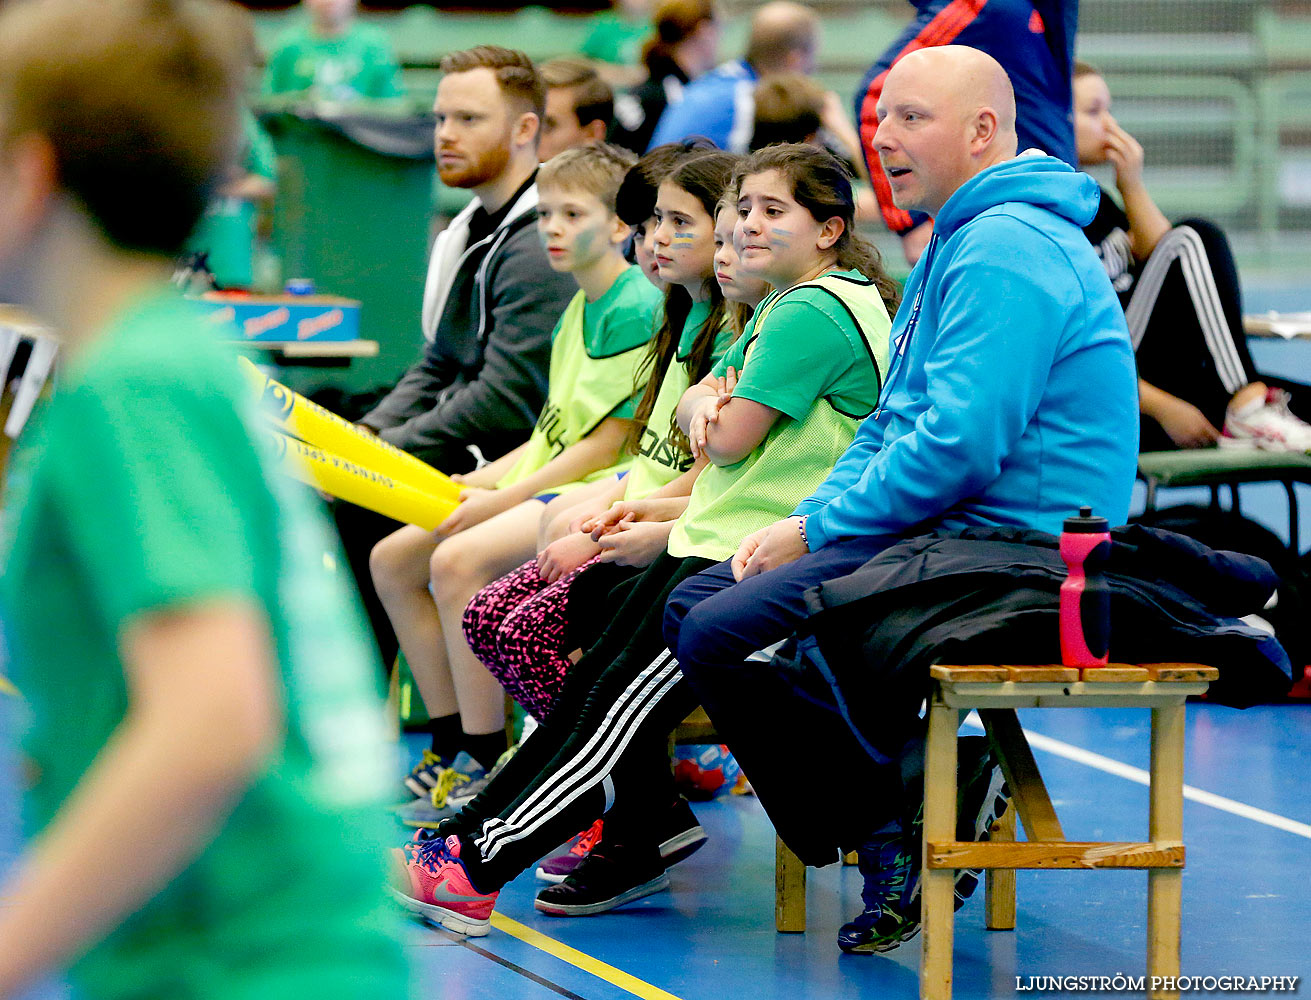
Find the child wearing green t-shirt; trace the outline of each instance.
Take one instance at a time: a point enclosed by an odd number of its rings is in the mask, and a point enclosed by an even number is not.
[[[714,377],[688,390],[679,406],[681,425],[712,464],[696,479],[687,510],[672,529],[668,549],[627,587],[623,602],[608,618],[605,632],[573,668],[553,710],[553,721],[543,725],[481,794],[438,828],[437,837],[412,847],[398,891],[407,907],[427,920],[470,934],[486,933],[500,888],[550,848],[605,813],[604,850],[595,851],[561,883],[538,893],[537,909],[563,916],[599,913],[669,886],[659,837],[669,805],[650,791],[669,781],[667,756],[654,752],[696,703],[665,643],[662,629],[665,599],[681,581],[732,555],[745,535],[776,520],[816,487],[876,404],[888,352],[889,304],[896,297],[872,247],[855,237],[851,177],[829,153],[791,147],[791,173],[763,167],[758,153],[737,169],[739,221],[734,233],[744,269],[781,289],[760,305],[739,342],[717,367],[725,377],[735,354],[739,375],[731,392]],[[675,250],[693,206],[675,182],[700,160],[690,160],[658,189],[656,246],[661,275],[672,281],[683,275]],[[769,190],[763,211],[783,216],[765,241],[749,226],[761,186]],[[686,533],[692,552],[674,551]],[[779,263],[767,269],[756,265],[763,255]]]
[[[464,609],[475,592],[535,554],[538,523],[546,500],[577,486],[613,476],[628,461],[622,449],[633,419],[635,374],[652,335],[659,294],[621,255],[628,231],[613,210],[617,188],[635,157],[617,147],[600,144],[565,150],[538,171],[538,228],[553,269],[573,274],[581,289],[563,314],[554,332],[546,403],[527,442],[503,457],[457,480],[464,486],[459,506],[434,532],[407,525],[374,547],[369,561],[375,588],[392,622],[433,724],[434,745],[427,765],[433,778],[443,769],[460,776],[435,785],[439,798],[452,779],[460,783],[489,769],[504,750],[504,698],[500,686],[468,648],[460,625]]]
[[[400,97],[403,93],[399,63],[384,32],[376,26],[357,21],[357,0],[303,0],[309,15],[280,38],[268,60],[262,89],[266,95],[303,94],[318,100],[345,103]]]
[[[31,844],[0,893],[0,996],[11,997],[37,976],[66,967],[80,997],[404,998],[408,993],[405,957],[385,899],[378,806],[392,762],[370,641],[342,577],[331,570],[333,544],[320,515],[270,471],[236,365],[204,318],[167,284],[175,257],[239,146],[240,46],[233,9],[213,0],[103,0],[89,19],[83,0],[37,0],[0,11],[0,299],[23,302],[59,331],[61,371],[54,397],[34,416],[11,462],[0,533],[0,611],[27,717],[22,747],[34,782],[26,795]]]

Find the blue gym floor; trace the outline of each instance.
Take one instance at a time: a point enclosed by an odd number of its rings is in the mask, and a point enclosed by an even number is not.
[[[607,915],[573,920],[545,917],[532,908],[536,884],[530,871],[506,888],[498,905],[499,924],[487,938],[465,940],[414,923],[407,932],[417,971],[414,997],[426,1000],[495,1000],[566,997],[606,1000],[632,997],[692,1000],[794,1000],[917,996],[918,938],[885,956],[840,956],[834,941],[837,927],[859,910],[859,876],[853,867],[810,871],[807,933],[780,936],[773,929],[773,831],[754,798],[727,796],[695,808],[711,839],[705,848],[672,871],[673,889]],[[1311,976],[1311,780],[1311,703],[1263,706],[1243,711],[1198,703],[1189,706],[1182,965],[1186,976]],[[1145,958],[1145,873],[1019,872],[1018,925],[1014,933],[984,930],[982,889],[956,917],[955,992],[959,999],[1017,996],[1015,977],[1143,975]],[[1146,839],[1147,712],[1073,709],[1020,714],[1070,839]],[[1311,382],[1311,344],[1253,341],[1258,368]],[[1287,536],[1286,504],[1278,487],[1250,486],[1243,489],[1243,511]],[[0,871],[18,850],[12,776],[0,758]],[[1301,293],[1262,296],[1248,293],[1249,310],[1307,308]],[[1162,503],[1197,501],[1198,491],[1166,491]],[[0,698],[0,747],[14,704]],[[51,984],[25,999],[63,997],[65,990]],[[1311,518],[1303,517],[1302,549],[1311,545]],[[796,809],[806,809],[805,788],[798,788]],[[814,767],[842,767],[841,761],[815,760]],[[780,741],[780,753],[806,753]]]
[[[853,868],[810,871],[807,933],[781,936],[773,930],[773,833],[755,799],[727,796],[695,808],[712,838],[706,848],[672,871],[673,889],[602,917],[568,920],[546,917],[531,908],[537,885],[529,872],[502,892],[501,915],[550,939],[542,949],[495,928],[488,937],[463,944],[444,934],[416,926],[411,933],[423,984],[420,996],[453,999],[577,996],[598,1000],[631,996],[705,1000],[892,997],[917,996],[918,938],[886,956],[841,956],[833,942],[837,927],[859,909],[859,876]],[[1304,773],[1305,750],[1311,746],[1311,705],[1267,706],[1241,712],[1201,703],[1189,707],[1186,808],[1182,970],[1189,975],[1311,975],[1306,926],[1311,917],[1311,800]],[[1017,931],[985,931],[981,890],[956,917],[955,996],[962,1000],[1014,995],[1016,976],[1144,974],[1146,880],[1143,872],[1019,872]],[[1021,713],[1021,722],[1048,739],[1035,740],[1035,751],[1070,839],[1146,839],[1147,791],[1123,770],[1147,767],[1146,710]],[[559,957],[558,945],[577,950],[571,957]]]
[[[754,798],[726,796],[695,808],[710,835],[708,846],[672,871],[673,889],[606,915],[573,920],[545,917],[531,907],[536,884],[530,872],[503,890],[498,910],[516,936],[498,926],[486,938],[465,940],[414,923],[407,931],[417,974],[415,998],[450,1000],[571,997],[606,1000],[630,997],[695,1000],[904,997],[917,996],[918,938],[885,956],[841,956],[833,942],[837,927],[859,909],[859,876],[853,867],[810,871],[807,933],[780,936],[773,929],[773,832]],[[1188,975],[1311,975],[1307,928],[1311,920],[1311,795],[1306,778],[1306,752],[1311,746],[1311,705],[1261,706],[1243,712],[1197,703],[1188,709],[1188,738],[1182,969]],[[982,889],[956,917],[955,996],[962,1000],[1013,995],[1017,976],[1142,974],[1144,970],[1145,873],[1019,872],[1017,931],[992,933],[983,928]],[[1146,839],[1146,789],[1132,777],[1147,764],[1146,711],[1074,710],[1021,714],[1021,721],[1036,732],[1035,751],[1070,839]],[[0,804],[0,865],[14,852],[13,807]],[[36,994],[43,1000],[63,993],[52,986]],[[807,808],[801,788],[796,808]]]

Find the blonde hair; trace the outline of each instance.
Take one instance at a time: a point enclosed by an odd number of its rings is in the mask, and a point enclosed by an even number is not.
[[[630,151],[608,143],[590,143],[562,151],[539,168],[537,183],[539,190],[544,188],[578,190],[595,196],[608,211],[615,212],[617,194],[627,172],[637,161],[636,155]]]
[[[74,197],[111,242],[125,249],[171,255],[181,249],[240,148],[240,96],[245,70],[244,27],[239,9],[222,0],[101,0],[90,14],[85,0],[32,0],[7,5],[0,15],[0,116],[6,140],[27,134],[41,135],[53,149],[61,189]]]

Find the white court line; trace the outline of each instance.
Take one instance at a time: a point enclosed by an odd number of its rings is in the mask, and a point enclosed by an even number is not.
[[[1031,746],[1145,786],[1150,786],[1150,772],[1026,729],[1025,733]],[[1183,798],[1306,838],[1311,840],[1311,824],[1304,823],[1185,784],[1183,788]],[[976,711],[971,711],[965,719],[966,724],[981,731],[985,729]]]

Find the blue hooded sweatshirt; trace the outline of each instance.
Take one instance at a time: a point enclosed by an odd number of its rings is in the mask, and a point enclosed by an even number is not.
[[[1023,155],[984,170],[957,189],[937,215],[932,241],[907,280],[904,299],[891,328],[892,359],[878,410],[862,424],[854,440],[820,488],[795,511],[807,516],[806,533],[811,550],[839,538],[863,535],[907,535],[939,527],[1018,526],[1059,533],[1063,519],[1085,504],[1115,525],[1126,520],[1137,460],[1138,404],[1135,364],[1122,309],[1099,261],[1081,230],[1096,212],[1100,194],[1095,181],[1049,155]]]

